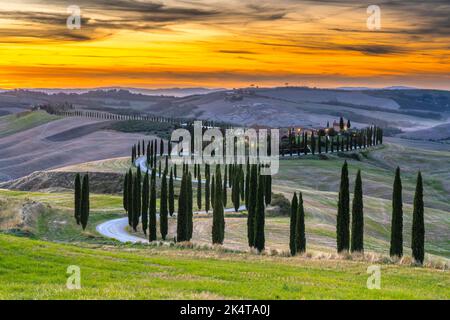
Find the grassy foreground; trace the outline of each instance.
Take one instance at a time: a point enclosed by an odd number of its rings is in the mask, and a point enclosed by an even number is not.
[[[278,299],[450,299],[450,279],[447,271],[392,265],[381,265],[381,290],[370,290],[366,288],[368,263],[349,261],[310,260],[303,258],[288,258],[174,248],[152,248],[139,246],[103,247],[91,248],[40,241],[0,234],[0,299],[178,299],[213,299],[217,298]],[[69,265],[78,265],[81,270],[81,290],[66,289],[67,269]]]

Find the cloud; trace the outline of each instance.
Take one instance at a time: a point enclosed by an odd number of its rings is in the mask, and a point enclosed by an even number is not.
[[[346,45],[338,46],[339,49],[347,51],[354,51],[369,55],[385,55],[400,54],[405,52],[407,51],[403,48],[397,47],[398,46],[386,45],[373,45],[370,44],[366,45]]]
[[[220,53],[231,54],[257,54],[257,53],[249,51],[243,50],[218,50],[220,51],[216,51]]]

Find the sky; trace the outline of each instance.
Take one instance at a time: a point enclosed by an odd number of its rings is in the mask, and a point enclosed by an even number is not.
[[[262,86],[299,86],[322,87],[359,86],[378,87],[399,85],[450,90],[450,2],[446,0],[373,1],[327,0],[304,1],[298,0],[178,0],[160,1],[128,0],[0,0],[0,88],[82,88],[116,86],[149,88],[190,87],[229,88],[253,85]],[[69,5],[79,6],[81,13],[81,29],[68,29]],[[374,16],[366,10],[371,4],[380,7],[380,29],[368,28],[367,19]]]

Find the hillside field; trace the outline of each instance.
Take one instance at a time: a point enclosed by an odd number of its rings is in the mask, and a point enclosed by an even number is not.
[[[382,266],[381,290],[370,290],[366,287],[368,263],[349,261],[343,261],[311,260],[298,257],[291,259],[214,251],[169,248],[165,247],[152,248],[137,246],[105,246],[92,248],[61,244],[4,235],[0,235],[0,299],[221,299],[429,299],[448,299],[450,294],[448,273],[443,271],[392,265]],[[70,265],[80,266],[81,275],[81,290],[66,289],[67,269]]]

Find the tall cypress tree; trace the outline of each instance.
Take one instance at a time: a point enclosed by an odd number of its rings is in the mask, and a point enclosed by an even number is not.
[[[296,247],[297,253],[304,253],[306,250],[306,246],[305,225],[305,217],[303,201],[302,193],[300,191],[299,195],[298,206],[296,224]]]
[[[249,247],[254,247],[255,233],[255,214],[256,206],[257,184],[257,166],[253,163],[250,170],[249,187],[249,197],[247,209],[248,213],[247,226],[247,231],[248,241]]]
[[[198,210],[201,210],[202,208],[202,186],[201,175],[200,168],[198,168],[197,177],[198,181],[197,182],[197,204]]]
[[[290,220],[290,243],[289,241],[290,252],[292,256],[296,255],[297,251],[296,244],[296,223],[297,219],[298,203],[297,195],[298,194],[294,193],[291,203]]]
[[[232,197],[232,201],[234,206],[235,212],[238,212],[238,210],[240,206],[240,189],[239,176],[239,172],[237,169],[235,172],[234,180],[233,178]]]
[[[142,199],[141,192],[141,171],[139,167],[137,170],[135,182],[135,190],[134,194],[135,200],[135,206],[133,212],[133,230],[136,231],[139,221],[141,214],[141,203]]]
[[[80,225],[81,213],[81,196],[82,192],[81,183],[81,178],[79,173],[77,173],[75,178],[74,195],[74,215],[77,225]]]
[[[214,200],[213,214],[212,237],[212,244],[223,244],[225,227],[224,210],[222,200],[222,195],[221,191],[222,187],[222,183],[220,167],[218,164],[216,167],[215,183],[216,183],[215,187]],[[212,180],[214,181],[214,176]]]
[[[89,179],[88,174],[85,174],[83,178],[81,190],[81,199],[80,222],[83,229],[84,231],[87,225],[90,211],[89,186]]]
[[[205,211],[208,213],[210,209],[210,181],[209,166],[207,165],[205,165],[205,173],[206,177],[205,188]]]
[[[249,199],[250,179],[251,171],[250,167],[249,160],[247,160],[246,174],[245,181],[245,205],[248,210],[249,203],[248,205]]]
[[[228,185],[227,178],[227,167],[225,164],[224,173],[223,187],[223,191],[222,193],[223,197],[222,202],[223,200],[223,206],[226,207],[227,203],[227,183]]]
[[[129,226],[132,226],[133,204],[135,202],[133,201],[134,197],[133,196],[133,191],[134,183],[133,181],[134,179],[131,168],[130,170],[129,168],[128,177],[128,206],[127,204],[128,210],[128,220]]]
[[[128,198],[127,200],[128,194],[128,172],[127,172],[124,177],[123,192],[123,207],[126,212],[128,211],[127,204],[128,206]],[[80,179],[79,174],[76,175],[78,175],[78,179]],[[81,186],[81,184],[79,181],[79,185]],[[76,183],[75,184],[76,186]],[[75,189],[76,191],[76,188]],[[81,190],[80,191],[81,193]]]
[[[348,166],[345,160],[341,173],[341,181],[340,186],[338,206],[337,221],[336,231],[337,235],[337,250],[340,254],[340,252],[348,251],[349,247],[349,226],[350,219],[349,214],[349,189],[348,170]]]
[[[169,185],[168,198],[169,212],[170,216],[173,216],[174,210],[175,200],[174,191],[174,187],[173,172],[171,168],[170,172]]]
[[[363,252],[364,250],[363,242],[364,232],[363,204],[363,194],[362,185],[361,172],[359,169],[358,171],[355,183],[354,196],[352,207],[352,221],[351,244],[351,252]]]
[[[215,177],[216,176],[212,175],[211,182],[211,206],[214,210],[215,193],[216,189]]]
[[[147,235],[148,220],[149,200],[149,175],[148,171],[147,171],[144,177],[142,191],[142,219],[142,229],[145,235],[146,233]]]
[[[239,166],[239,181],[240,187],[239,185],[240,196],[240,200],[243,201],[245,200],[245,178],[244,173],[243,166],[241,163]]]
[[[272,193],[272,176],[270,175],[266,175],[265,177],[265,181],[264,185],[265,189],[265,204],[268,205],[271,203]]]
[[[265,225],[265,215],[264,192],[264,185],[263,176],[259,174],[258,178],[257,195],[256,201],[255,218],[255,236],[254,245],[256,249],[260,252],[264,251],[265,245],[265,235],[264,231]]]
[[[193,231],[193,194],[192,181],[192,177],[190,172],[187,172],[187,190],[186,195],[187,215],[187,240],[190,241],[192,237]]]
[[[157,225],[156,210],[156,196],[157,198],[156,191],[156,172],[154,169],[151,174],[150,189],[151,189],[150,193],[149,210],[149,241],[151,242],[157,240],[157,230],[156,223]]]
[[[167,177],[165,173],[162,178],[161,187],[160,208],[160,232],[163,240],[165,240],[168,232],[168,213],[167,184]]]
[[[424,219],[424,213],[423,190],[423,185],[421,172],[419,170],[417,181],[414,199],[413,210],[412,235],[412,241],[411,245],[412,251],[412,255],[416,263],[423,264],[425,251],[424,248],[424,238],[425,234]]]
[[[178,200],[177,225],[177,242],[183,242],[187,240],[187,229],[186,231],[187,226],[186,197],[186,193],[187,189],[186,185],[187,183],[186,179],[186,174],[187,173],[183,172],[181,184],[180,192]]]
[[[402,195],[402,186],[400,174],[400,168],[397,166],[393,188],[392,207],[392,215],[391,234],[390,251],[390,255],[400,257],[403,255],[403,218]]]

